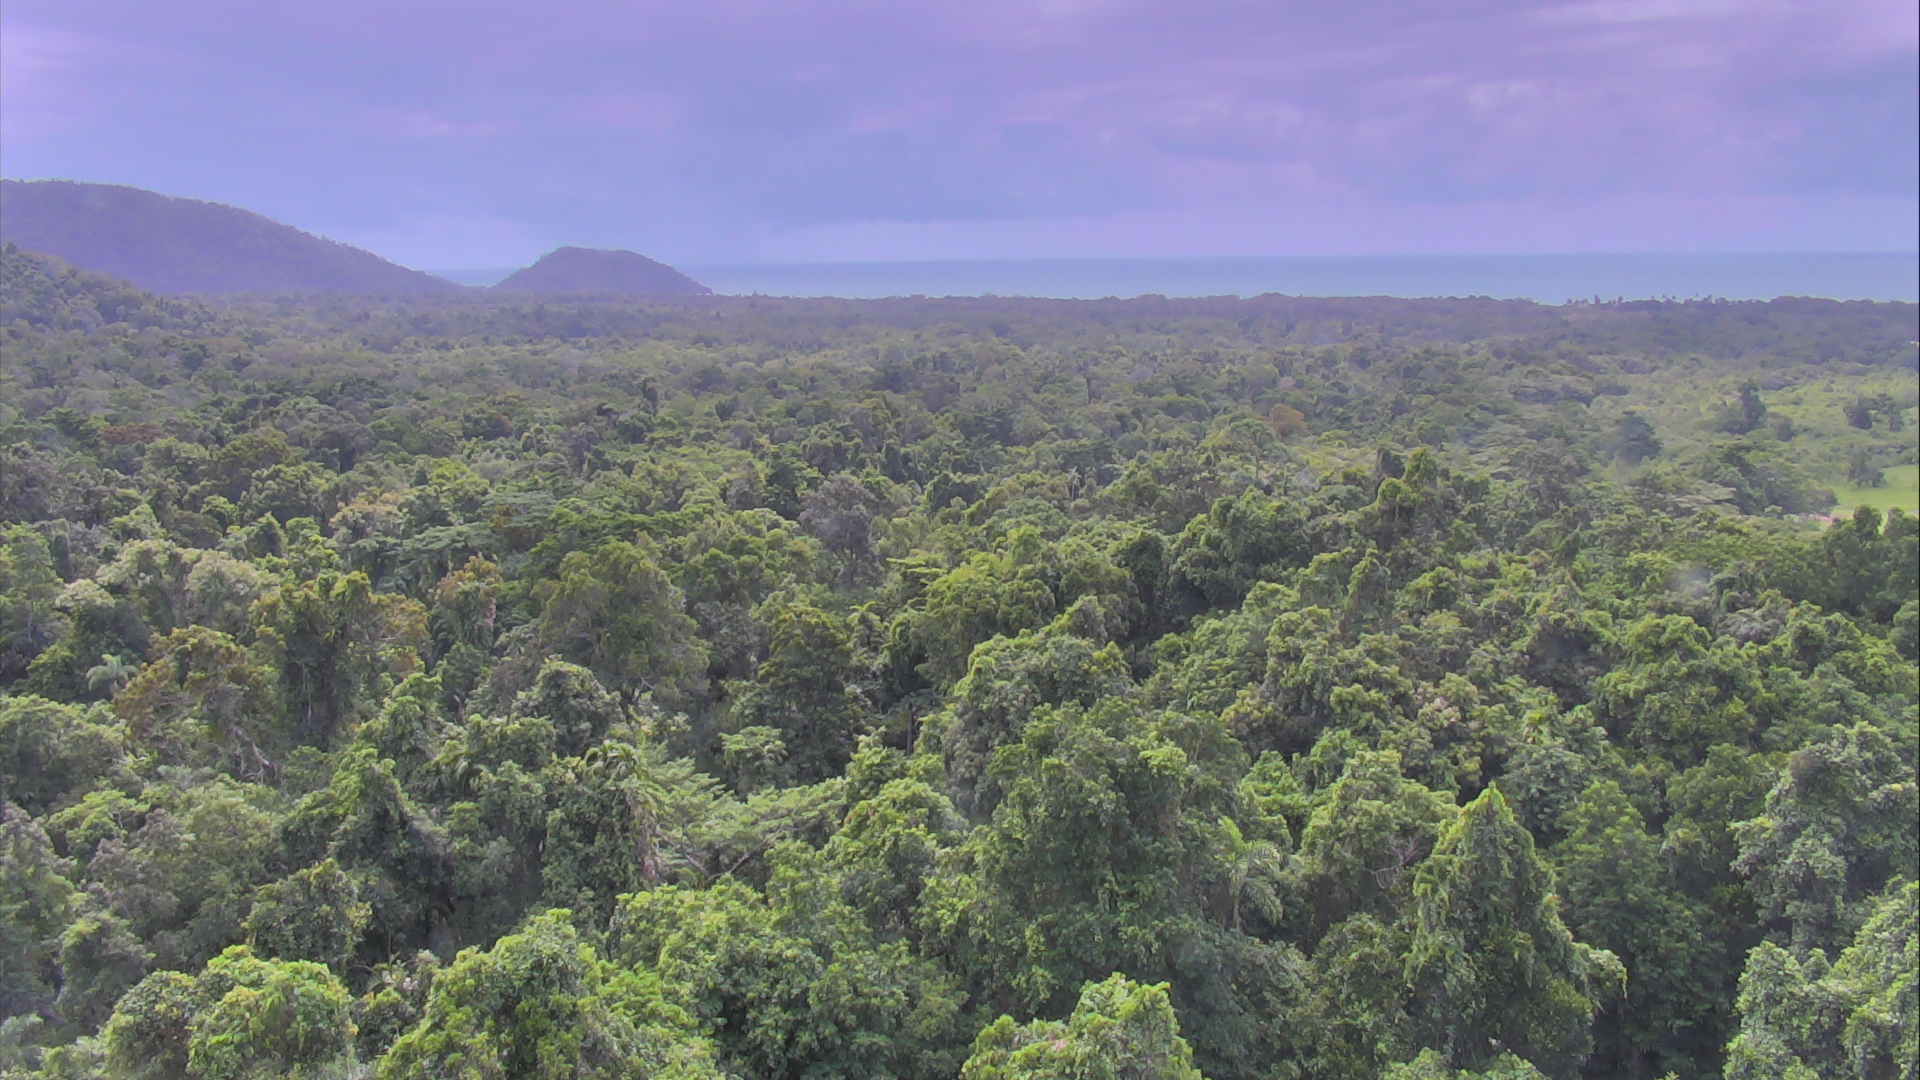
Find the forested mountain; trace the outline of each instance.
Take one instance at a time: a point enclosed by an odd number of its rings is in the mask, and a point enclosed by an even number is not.
[[[1480,300],[794,301],[715,297],[573,300],[475,292],[442,299],[169,301],[6,249],[0,371],[0,1077],[1139,1078],[1146,1080],[1914,1077],[1920,808],[1920,525],[1908,510],[1835,505],[1839,491],[1898,504],[1916,455],[1916,305],[1801,302],[1542,306]]]
[[[502,292],[561,294],[604,294],[630,296],[674,296],[711,294],[711,290],[671,267],[631,251],[561,247],[491,287]]]
[[[216,317],[202,305],[191,300],[162,298],[114,278],[77,269],[54,257],[26,252],[9,243],[0,246],[0,327],[18,321],[36,329],[89,331],[110,326],[134,328],[203,328]]]
[[[363,250],[321,238],[236,207],[163,195],[131,187],[63,181],[0,181],[0,239],[30,251],[53,255],[85,269],[122,278],[148,290],[163,293],[346,293],[364,295],[411,295],[456,292],[460,287],[427,274],[399,266]]]

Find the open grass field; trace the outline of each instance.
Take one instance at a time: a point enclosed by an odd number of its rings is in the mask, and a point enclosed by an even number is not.
[[[1836,515],[1848,513],[1858,505],[1867,505],[1883,511],[1897,507],[1911,514],[1920,513],[1920,465],[1903,465],[1884,469],[1885,485],[1879,488],[1839,486],[1833,488],[1839,500],[1835,510]]]

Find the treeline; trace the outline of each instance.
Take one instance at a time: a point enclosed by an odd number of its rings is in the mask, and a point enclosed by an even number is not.
[[[1852,460],[1911,461],[1915,306],[1801,302],[1545,307],[1482,301],[799,301],[713,298],[657,303],[162,301],[8,252],[0,438],[0,1072],[19,1077],[1146,1077],[1913,1076],[1920,527],[1907,513],[1845,510],[1830,529],[1796,519]],[[1875,401],[1863,428],[1842,404]]]
[[[521,299],[471,292],[430,298],[223,298],[222,303],[258,318],[278,320],[306,336],[339,335],[374,349],[413,348],[418,338],[506,341],[622,337],[672,340],[696,345],[810,348],[866,342],[894,333],[956,332],[1026,347],[1038,344],[1096,346],[1121,338],[1179,349],[1503,341],[1520,344],[1542,358],[1564,344],[1570,357],[1638,352],[1656,355],[1693,354],[1765,364],[1911,364],[1915,304],[1784,298],[1772,301],[1629,301],[1551,306],[1523,300],[1292,297],[1288,296],[1063,300],[975,297],[867,299],[713,296],[639,302],[620,298]]]

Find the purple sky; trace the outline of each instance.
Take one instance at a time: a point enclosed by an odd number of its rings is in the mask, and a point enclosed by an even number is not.
[[[513,266],[561,243],[630,247],[674,261],[1316,253],[1823,250],[1914,250],[1920,225],[1920,19],[1911,0],[1585,0],[1569,3],[1385,0],[1135,3],[1100,0],[971,0],[941,4],[711,0],[684,4],[477,2],[203,0],[7,0],[0,18],[0,165],[8,177],[98,180],[233,203],[420,267]]]

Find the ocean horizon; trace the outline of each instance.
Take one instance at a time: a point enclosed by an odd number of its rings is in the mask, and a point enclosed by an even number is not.
[[[1693,299],[1764,300],[1793,295],[1844,300],[1920,301],[1920,253],[1745,253],[1741,254],[1632,254],[1321,256],[1042,259],[701,264],[683,264],[676,267],[721,294],[845,298],[984,296],[1084,299],[1157,295],[1169,297],[1287,295],[1301,296],[1488,297],[1555,304],[1592,300]],[[502,280],[517,267],[429,271],[463,284],[483,286]]]

